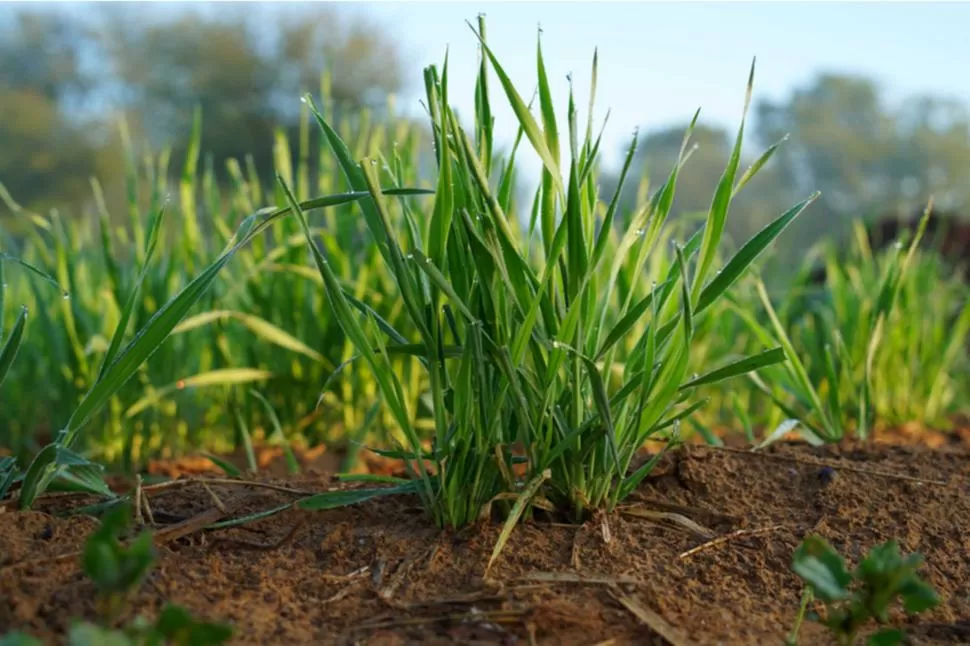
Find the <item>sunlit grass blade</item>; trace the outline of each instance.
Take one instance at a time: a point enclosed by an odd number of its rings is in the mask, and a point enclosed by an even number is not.
[[[286,460],[288,472],[292,475],[300,473],[300,466],[291,447],[284,434],[280,420],[275,410],[265,396],[253,389],[249,389],[249,393],[261,403],[266,412],[272,426],[272,433],[269,434],[270,441],[276,444],[282,448]]]
[[[740,126],[727,166],[717,186],[704,230],[704,238],[702,243],[691,294],[692,299],[697,299],[714,261],[716,252],[722,237],[734,188],[735,177],[739,165],[746,119],[751,99],[755,68],[755,63],[752,61]]]
[[[144,253],[144,263],[138,276],[130,289],[129,295],[121,314],[121,318],[115,329],[108,350],[105,354],[99,371],[98,380],[103,378],[108,367],[115,359],[127,333],[132,313],[137,305],[139,296],[151,263],[158,241],[165,211],[163,207],[157,213],[150,225],[149,234]]]
[[[185,333],[215,322],[221,321],[236,320],[264,341],[307,357],[322,364],[328,365],[328,361],[322,354],[278,327],[256,316],[240,312],[228,310],[210,310],[185,319],[171,330],[173,335]]]
[[[21,310],[17,317],[9,335],[0,347],[0,386],[3,383],[11,367],[23,340],[27,317],[27,309],[25,305]]]
[[[562,182],[558,163],[547,145],[542,131],[530,113],[528,108],[505,71],[480,35],[469,22],[468,26],[480,41],[482,48],[491,64],[507,96],[510,105],[518,120],[526,136],[532,144],[560,193],[565,192]]]
[[[715,370],[685,382],[680,389],[701,387],[737,377],[760,369],[787,361],[784,349],[780,347],[776,347],[753,356],[747,357]]]
[[[696,310],[699,314],[711,305],[735,283],[754,262],[778,237],[787,227],[798,216],[819,197],[820,193],[815,193],[806,200],[794,206],[760,231],[747,242],[741,248],[702,290],[696,304]]]
[[[131,419],[150,407],[156,405],[165,398],[174,393],[185,390],[212,387],[220,387],[247,384],[272,378],[273,374],[269,371],[250,368],[224,368],[197,374],[180,379],[176,382],[152,391],[146,396],[138,400],[125,411],[125,417]]]

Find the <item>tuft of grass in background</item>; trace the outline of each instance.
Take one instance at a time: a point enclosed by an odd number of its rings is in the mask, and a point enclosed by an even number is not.
[[[22,479],[18,497],[20,508],[29,508],[35,499],[56,481],[65,479],[82,490],[109,498],[114,497],[101,478],[102,466],[77,453],[76,448],[83,431],[160,348],[189,311],[204,298],[221,271],[237,253],[276,225],[292,211],[289,207],[277,208],[267,207],[256,212],[244,219],[217,259],[205,267],[172,298],[158,309],[128,342],[124,343],[132,313],[138,301],[137,296],[148,273],[161,228],[163,210],[153,219],[145,245],[144,261],[137,279],[130,287],[130,294],[113,333],[95,380],[53,440],[35,455]],[[314,198],[298,204],[301,211],[331,208],[360,199],[367,194],[359,192],[349,192]],[[390,193],[405,196],[426,193],[416,189],[390,189]]]
[[[777,339],[785,348],[789,362],[750,379],[788,418],[761,442],[771,443],[799,425],[809,441],[837,442],[850,433],[858,439],[870,438],[877,427],[916,421],[935,427],[944,427],[960,392],[967,388],[966,340],[970,324],[970,290],[960,279],[944,279],[938,262],[933,257],[920,254],[917,248],[932,211],[928,208],[907,247],[902,240],[882,255],[872,255],[861,225],[857,225],[856,245],[848,261],[842,260],[832,245],[823,249],[827,281],[821,286],[809,285],[806,271],[776,311],[761,280],[755,280],[754,291],[768,322],[758,318],[758,308],[749,300],[733,299],[732,308],[762,343]]]
[[[372,435],[384,432],[383,418],[372,424],[365,415],[378,398],[373,379],[359,361],[337,370],[352,354],[317,285],[296,223],[284,218],[273,222],[264,236],[235,252],[237,259],[177,325],[152,362],[138,368],[130,381],[118,389],[97,415],[80,448],[96,458],[134,470],[151,457],[201,448],[222,453],[242,444],[242,433],[230,404],[238,403],[241,418],[262,437],[286,435],[287,442],[349,443],[368,421]],[[48,298],[40,277],[24,271],[8,277],[7,300],[25,304],[34,313],[35,333],[27,343],[15,343],[24,325],[19,319],[2,358],[10,372],[0,385],[4,413],[0,418],[0,445],[23,457],[39,451],[102,375],[106,361],[134,331],[141,328],[231,242],[234,230],[267,202],[283,206],[282,194],[264,186],[250,160],[232,160],[227,166],[230,188],[221,191],[199,148],[202,122],[197,112],[188,155],[175,186],[169,182],[169,151],[140,156],[126,135],[125,212],[112,212],[100,182],[91,181],[96,219],[34,214],[22,208],[0,186],[0,197],[27,232],[16,244],[24,259],[52,273],[65,291],[64,299]],[[330,252],[339,277],[356,295],[385,293],[369,302],[383,319],[402,326],[392,283],[379,270],[377,251],[362,242],[363,225],[344,204],[335,204],[313,223],[313,232]],[[393,148],[392,166],[399,185],[418,185],[422,131],[396,116],[378,124],[366,111],[342,117],[337,127],[349,136],[357,154],[368,153],[386,142]],[[276,173],[293,180],[299,200],[347,190],[335,169],[335,161],[311,140],[306,119],[297,150],[292,152],[285,136],[278,134]],[[149,263],[149,232],[164,219],[152,258]],[[401,373],[415,401],[422,386],[412,375]],[[325,76],[321,93],[330,110],[329,82]],[[20,344],[20,360],[10,368],[7,360]],[[255,388],[264,400],[244,396]]]

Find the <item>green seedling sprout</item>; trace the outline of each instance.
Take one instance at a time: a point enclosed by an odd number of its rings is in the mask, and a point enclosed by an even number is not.
[[[127,545],[122,544],[121,536],[128,528],[131,518],[130,503],[124,502],[111,507],[102,518],[100,527],[90,535],[83,550],[82,561],[84,572],[94,583],[97,593],[97,603],[100,615],[109,624],[119,615],[128,597],[133,594],[154,564],[156,555],[151,533],[147,531],[141,533]]]
[[[842,556],[823,538],[809,535],[795,551],[792,568],[805,583],[812,597],[822,602],[825,607],[824,617],[809,611],[808,618],[827,627],[839,646],[853,646],[860,632],[873,620],[881,624],[887,623],[893,603],[899,598],[907,615],[917,614],[935,607],[939,602],[938,594],[916,574],[924,560],[918,553],[903,557],[896,541],[889,541],[871,549],[854,571],[849,571]],[[886,628],[872,635],[866,642],[871,646],[886,646],[902,643],[903,635],[901,630]],[[803,597],[803,611],[809,597]],[[798,634],[796,628],[791,638]]]
[[[138,616],[121,629],[106,628],[89,622],[75,622],[70,629],[67,642],[69,646],[216,646],[224,643],[232,637],[233,632],[231,628],[225,625],[197,620],[181,607],[171,604],[166,604],[155,623],[149,622],[143,616]],[[21,646],[31,646],[33,642],[24,642]],[[19,646],[16,641],[12,646]]]
[[[166,604],[154,623],[139,615],[126,625],[117,629],[113,627],[116,619],[123,610],[123,605],[136,590],[155,563],[156,553],[153,545],[151,532],[145,530],[125,546],[120,539],[130,525],[130,505],[126,502],[113,505],[102,517],[100,527],[87,538],[82,555],[83,571],[94,584],[97,594],[96,602],[101,620],[101,625],[83,621],[75,621],[69,630],[67,642],[70,646],[216,646],[231,638],[233,631],[229,626],[195,619],[188,611],[174,604]],[[41,642],[30,636],[16,631],[0,638],[0,646],[32,646]]]

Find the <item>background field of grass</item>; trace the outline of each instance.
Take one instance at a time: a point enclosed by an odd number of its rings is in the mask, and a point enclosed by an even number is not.
[[[384,444],[400,433],[382,407],[374,377],[343,337],[295,219],[284,219],[230,262],[207,296],[87,429],[82,444],[95,457],[132,468],[150,457],[196,449],[225,452],[244,440],[243,429],[274,441],[335,444],[356,451],[357,441]],[[245,216],[266,205],[286,205],[278,187],[260,180],[251,158],[231,159],[225,168],[232,185],[219,186],[211,160],[200,146],[202,128],[213,127],[197,112],[180,176],[171,175],[171,150],[153,151],[129,141],[123,158],[127,205],[123,213],[107,211],[98,180],[92,180],[91,193],[100,206],[96,222],[60,212],[34,213],[17,205],[17,195],[2,194],[21,235],[3,234],[2,250],[48,272],[59,286],[7,260],[4,318],[9,329],[22,304],[30,311],[24,343],[0,391],[0,445],[22,457],[39,449],[62,424],[94,381],[131,286],[143,263],[147,223],[164,211],[163,239],[155,261],[149,265],[129,329],[136,330],[220,252]],[[944,427],[952,415],[967,408],[968,367],[966,338],[970,317],[966,286],[932,255],[918,253],[902,279],[870,370],[872,406],[879,424],[917,421]],[[858,234],[846,256],[831,240],[797,258],[771,258],[771,264],[801,269],[770,283],[770,300],[820,396],[855,421],[869,338],[866,323],[896,249],[873,252]],[[346,204],[310,221],[314,232],[347,290],[407,336],[413,332],[394,281],[371,240],[357,205]],[[336,128],[357,159],[373,156],[397,185],[433,188],[433,153],[427,128],[404,119],[377,120],[365,109],[336,115]],[[696,324],[691,362],[700,371],[766,347],[754,328],[774,337],[753,277],[748,277]],[[273,169],[302,200],[349,189],[332,153],[316,131],[304,106],[299,130],[292,136],[277,130]],[[702,389],[709,402],[684,425],[708,433],[716,427],[761,436],[789,416],[752,384],[732,382]],[[642,272],[627,262],[616,277],[620,297],[641,298],[674,260],[670,239],[685,241],[703,219],[680,216],[669,221]],[[497,151],[489,163],[496,189],[511,213],[515,236],[526,241],[536,204],[520,199],[507,151]],[[420,429],[432,430],[426,382],[408,356],[393,359]],[[775,399],[813,424],[809,398],[778,368],[770,368],[761,377]],[[627,181],[641,184],[633,203],[621,202],[608,243],[612,252],[656,185],[634,177]],[[408,198],[409,213],[419,228],[428,226],[430,202]],[[836,393],[825,364],[827,344],[840,359]],[[828,270],[824,286],[808,282],[809,269],[822,261]],[[320,93],[324,114],[334,114],[326,77]],[[602,217],[612,196],[597,194],[591,207]],[[632,341],[618,347],[620,359],[634,347]]]

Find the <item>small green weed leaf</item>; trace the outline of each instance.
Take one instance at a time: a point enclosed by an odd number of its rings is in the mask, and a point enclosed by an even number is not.
[[[43,642],[25,633],[14,631],[0,637],[0,646],[43,646]]]
[[[86,575],[93,581],[103,599],[109,599],[114,596],[132,591],[142,580],[154,563],[156,556],[151,534],[145,531],[126,546],[120,542],[120,537],[130,524],[131,505],[126,501],[109,508],[102,517],[101,525],[86,541],[82,554],[82,565]]]
[[[100,589],[110,589],[116,586],[121,577],[121,567],[116,554],[109,542],[95,541],[85,547],[82,562],[86,575],[95,582]]]
[[[89,622],[75,622],[70,629],[67,642],[68,646],[135,646],[136,642],[131,639],[125,632],[108,628],[104,628]]]
[[[899,592],[903,599],[904,610],[909,614],[916,614],[930,609],[938,605],[940,601],[940,597],[933,588],[926,583],[912,576],[902,585]]]
[[[816,597],[828,603],[848,598],[849,594],[848,586],[852,583],[852,576],[846,569],[844,560],[823,538],[809,535],[795,551],[792,569],[811,587]]]
[[[167,604],[160,614],[154,630],[169,643],[179,646],[212,646],[226,642],[232,637],[233,631],[231,627],[217,623],[213,623],[197,620],[186,610],[174,604]]]
[[[896,629],[884,629],[870,636],[867,640],[867,646],[896,646],[903,643],[905,635],[903,631]]]

